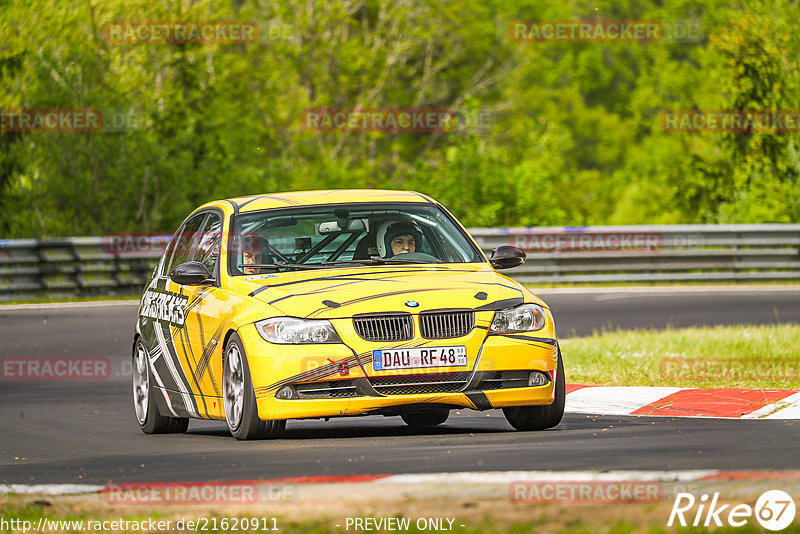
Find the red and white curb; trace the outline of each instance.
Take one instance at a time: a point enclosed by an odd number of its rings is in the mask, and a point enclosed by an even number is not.
[[[675,387],[637,387],[591,386],[568,384],[565,411],[569,413],[579,413],[603,415],[622,415],[756,419],[800,419],[800,391],[796,390],[703,389]]]

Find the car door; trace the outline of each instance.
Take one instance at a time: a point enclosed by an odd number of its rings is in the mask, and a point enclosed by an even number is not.
[[[188,298],[184,313],[184,325],[173,332],[177,356],[184,368],[200,417],[215,418],[224,416],[221,403],[222,393],[221,373],[222,345],[227,326],[226,320],[230,315],[226,297],[219,287],[219,258],[222,236],[222,214],[216,210],[208,212],[202,226],[192,238],[191,253],[174,261],[172,268],[185,261],[196,261],[205,264],[215,283],[195,285],[178,285],[180,293]]]
[[[140,318],[143,336],[148,342],[148,352],[155,385],[166,392],[164,399],[169,413],[164,415],[200,417],[200,413],[195,398],[194,370],[190,361],[186,359],[183,345],[186,311],[190,300],[183,286],[172,281],[168,276],[176,266],[192,258],[197,247],[197,236],[207,217],[208,213],[200,213],[189,218],[174,235],[154,278],[146,289],[140,308]]]

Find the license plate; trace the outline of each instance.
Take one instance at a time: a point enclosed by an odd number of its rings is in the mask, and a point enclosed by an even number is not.
[[[433,367],[458,367],[467,365],[466,346],[425,347],[373,350],[373,367],[374,371],[385,370],[410,369]]]

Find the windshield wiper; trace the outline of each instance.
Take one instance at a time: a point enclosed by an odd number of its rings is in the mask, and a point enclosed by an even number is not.
[[[372,264],[386,264],[388,263],[403,264],[413,263],[418,264],[425,264],[430,262],[425,260],[409,259],[404,259],[395,257],[389,258],[385,258],[378,256],[372,256],[368,259],[358,259],[346,260],[326,261],[322,262],[322,265],[337,265],[354,263],[367,265]]]
[[[289,263],[278,261],[278,262],[267,264],[241,264],[238,266],[240,270],[244,268],[269,269],[277,270],[280,268],[285,268],[289,270],[310,270],[324,268],[318,265],[296,264]]]

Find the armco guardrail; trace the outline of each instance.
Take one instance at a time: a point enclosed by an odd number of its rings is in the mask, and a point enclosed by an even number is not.
[[[34,297],[55,297],[93,295],[133,295],[140,292],[160,255],[160,251],[132,251],[116,252],[110,245],[111,237],[79,237],[44,240],[12,240],[0,241],[0,301]]]
[[[668,225],[632,226],[554,227],[486,229],[472,229],[472,234],[485,251],[501,245],[515,245],[527,251],[527,261],[523,266],[509,271],[510,276],[520,281],[529,283],[699,281],[718,281],[733,282],[763,280],[800,280],[800,224],[766,224],[762,225]]]
[[[519,281],[530,283],[561,283],[687,281],[709,281],[800,280],[800,224],[768,224],[764,225],[676,225],[512,228],[476,228],[469,231],[487,253],[499,245],[515,245],[525,250],[528,258],[525,265],[505,272]],[[161,247],[138,243],[132,248],[119,247],[119,236],[0,241],[0,301],[37,296],[57,297],[71,295],[134,295],[140,292],[160,253]],[[154,240],[163,245],[167,236],[160,236]]]

